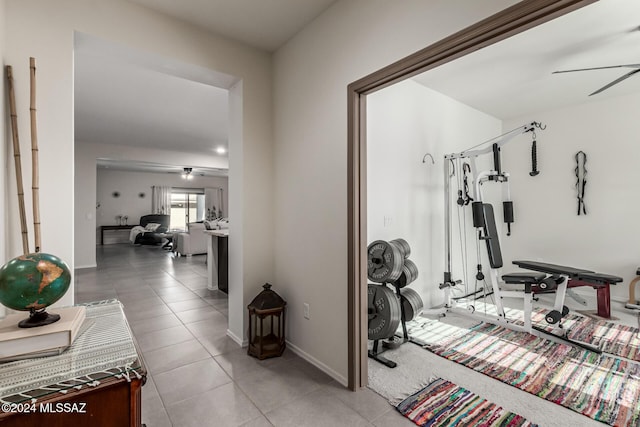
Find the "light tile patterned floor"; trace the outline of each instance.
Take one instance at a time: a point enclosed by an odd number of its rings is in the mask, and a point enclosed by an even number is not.
[[[143,388],[143,421],[148,427],[229,426],[408,426],[415,425],[402,417],[385,399],[368,389],[355,393],[349,391],[319,370],[288,350],[282,357],[260,361],[251,357],[226,335],[228,309],[226,293],[207,291],[205,256],[175,258],[170,252],[154,246],[132,246],[124,243],[97,247],[98,268],[76,270],[75,279],[76,303],[117,298],[123,303],[127,317],[146,361],[149,374],[147,383]]]

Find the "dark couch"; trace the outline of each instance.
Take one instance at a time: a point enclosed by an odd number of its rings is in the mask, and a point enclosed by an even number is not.
[[[140,218],[140,225],[143,227],[150,223],[155,223],[162,224],[153,232],[146,232],[138,234],[135,239],[135,244],[150,245],[158,245],[167,237],[163,234],[169,230],[170,215],[154,214],[148,214],[150,215],[145,215]]]

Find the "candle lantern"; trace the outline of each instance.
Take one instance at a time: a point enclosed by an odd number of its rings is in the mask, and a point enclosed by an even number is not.
[[[248,306],[249,316],[249,339],[248,354],[261,360],[267,358],[281,356],[285,348],[285,310],[286,302],[275,292],[271,289],[271,285],[267,283],[263,287],[264,290],[259,293]]]

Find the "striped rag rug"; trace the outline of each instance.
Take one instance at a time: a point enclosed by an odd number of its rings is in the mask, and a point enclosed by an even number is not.
[[[525,333],[490,324],[483,323],[464,333],[457,333],[426,342],[425,348],[441,356],[510,385],[573,410],[601,422],[614,426],[640,427],[640,364],[602,354],[598,354],[579,348],[557,343]]]
[[[454,426],[475,427],[531,427],[536,426],[521,416],[508,411],[497,405],[484,399],[464,388],[458,386],[444,379],[438,378],[421,390],[410,396],[397,405],[396,409],[402,414],[419,426],[434,427],[440,426],[445,427]]]
[[[563,328],[567,333],[567,338],[598,348],[606,353],[640,362],[640,328],[612,322],[607,320],[594,318],[573,313],[570,313],[562,319]],[[554,334],[554,326],[547,323],[544,317],[550,309],[536,308],[532,314],[532,321],[536,326]],[[510,308],[505,308],[507,318],[521,325],[523,324],[524,312],[518,309]],[[477,301],[473,303],[478,312],[488,314],[497,314],[495,306]]]
[[[568,331],[568,338],[577,341],[585,343],[601,349],[604,352],[640,362],[640,330],[636,327],[615,323],[610,321],[591,318],[571,313],[562,319],[562,323]],[[546,312],[537,308],[532,314],[532,321],[540,327],[550,330],[551,328],[544,319]]]

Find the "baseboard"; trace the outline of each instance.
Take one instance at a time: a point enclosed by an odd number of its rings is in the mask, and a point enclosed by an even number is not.
[[[617,296],[612,296],[610,297],[611,301],[613,301],[618,302],[624,304],[628,302],[628,297],[626,298],[621,297]]]
[[[88,265],[76,266],[75,265],[74,270],[82,269],[97,268],[97,264],[91,264],[93,265]]]
[[[571,288],[571,290],[580,296],[586,298],[584,299],[596,298],[596,292],[591,289],[587,290],[583,290],[578,288]],[[622,303],[623,304],[628,302],[628,298],[620,296],[614,295],[610,295],[610,301]],[[566,298],[572,298],[567,295]],[[614,288],[613,284],[610,289]]]
[[[288,340],[286,340],[286,344],[289,349],[299,356],[319,369],[325,373],[344,386],[348,388],[348,380],[343,376],[334,370],[318,360],[295,345]]]
[[[244,340],[239,337],[238,337],[232,332],[228,329],[227,328],[226,335],[229,337],[235,342],[242,347],[247,347],[248,345],[248,340]]]

